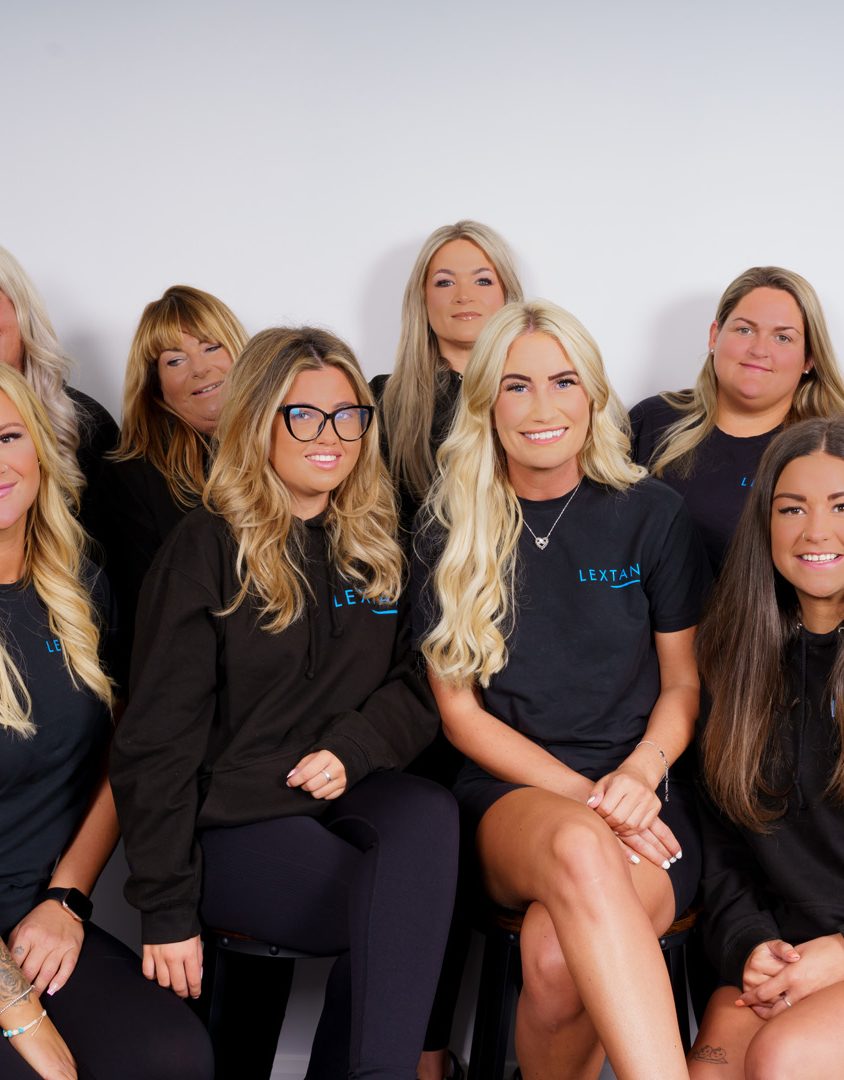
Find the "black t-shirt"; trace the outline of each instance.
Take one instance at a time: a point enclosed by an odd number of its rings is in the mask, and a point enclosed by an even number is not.
[[[85,478],[86,485],[81,497],[79,520],[88,533],[97,541],[101,543],[102,515],[106,509],[101,488],[102,476],[106,454],[114,449],[119,439],[119,430],[113,418],[101,404],[86,394],[70,386],[66,386],[65,390],[75,409],[79,438],[77,453],[78,464]]]
[[[6,934],[35,903],[84,814],[102,770],[112,724],[106,707],[85,687],[74,688],[62,654],[61,643],[50,630],[47,613],[33,586],[0,585],[0,630],[6,648],[24,678],[32,700],[32,717],[37,731],[27,739],[0,726],[0,937]],[[95,604],[107,614],[109,602],[106,583],[100,574],[93,588]]]
[[[681,475],[670,466],[660,478],[683,496],[706,547],[713,573],[718,574],[753,483],[760,459],[772,438],[780,431],[781,426],[760,435],[742,438],[729,435],[715,427],[696,448],[693,466],[688,475]],[[658,395],[642,401],[631,410],[630,417],[633,433],[633,457],[636,462],[649,468],[656,447],[666,429],[680,418],[680,413]]]
[[[526,528],[521,533],[518,552],[516,615],[514,629],[508,641],[508,663],[481,692],[485,709],[539,744],[575,770],[593,778],[604,774],[629,754],[642,735],[661,688],[653,633],[672,633],[696,625],[709,576],[705,553],[681,498],[660,482],[648,477],[621,493],[585,480],[542,551]],[[569,494],[543,502],[521,501],[525,519],[537,536],[546,536]],[[414,568],[415,635],[421,637],[432,607],[425,583],[427,569],[419,557]]]

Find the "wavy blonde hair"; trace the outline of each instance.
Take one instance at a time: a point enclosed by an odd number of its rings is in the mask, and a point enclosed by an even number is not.
[[[228,397],[218,425],[218,447],[204,496],[204,504],[226,520],[237,544],[236,566],[241,589],[223,614],[236,610],[250,594],[258,598],[267,631],[280,632],[301,616],[310,587],[304,561],[304,529],[293,513],[291,495],[269,463],[273,423],[298,374],[331,366],[346,374],[360,404],[373,405],[370,389],[349,346],[325,330],[306,327],[267,329],[250,340],[232,374]],[[380,452],[376,417],[363,437],[360,455],[350,475],[329,494],[325,523],[333,563],[342,577],[356,585],[367,599],[397,598],[401,588],[403,558],[395,538],[397,526],[395,499]]]
[[[426,496],[436,470],[430,442],[437,391],[447,378],[448,366],[441,360],[436,336],[429,324],[426,302],[426,281],[430,264],[437,251],[452,240],[464,239],[479,247],[497,272],[504,295],[505,303],[522,300],[523,294],[511,253],[505,241],[490,227],[471,220],[463,220],[438,228],[426,239],[413,267],[405,290],[402,308],[401,330],[395,366],[384,390],[381,412],[389,449],[390,470],[396,483],[402,482],[419,502]]]
[[[79,440],[78,420],[75,406],[65,389],[72,363],[61,347],[43,302],[33,283],[20,264],[8,250],[0,246],[0,291],[11,301],[16,314],[22,347],[22,372],[46,411],[51,427],[55,433],[66,481],[66,496],[71,507],[78,512],[80,496],[86,482],[76,459]]]
[[[63,659],[74,687],[83,684],[109,707],[112,703],[112,685],[100,666],[99,655],[100,630],[90,596],[81,582],[84,558],[85,534],[68,507],[69,492],[63,459],[46,410],[24,378],[8,366],[0,364],[0,388],[17,410],[33,442],[40,468],[40,482],[35,499],[27,514],[24,542],[24,566],[21,585],[33,585],[48,614],[50,630],[61,641]],[[36,731],[31,699],[24,677],[11,657],[0,631],[0,725],[28,738]]]
[[[553,337],[578,375],[589,402],[590,420],[586,439],[577,459],[581,472],[592,481],[622,491],[646,475],[645,469],[630,462],[628,416],[608,381],[596,342],[572,314],[545,300],[508,304],[491,318],[477,342],[464,374],[462,397],[452,429],[437,456],[438,475],[423,511],[422,543],[437,544],[437,537],[445,533],[445,545],[433,571],[433,586],[438,614],[422,645],[422,652],[433,673],[453,686],[488,685],[491,677],[507,665],[507,642],[515,615],[515,586],[518,540],[524,523],[520,504],[508,476],[506,458],[494,429],[492,417],[508,352],[513,343],[525,334],[542,333]]]
[[[787,426],[801,420],[817,417],[832,417],[844,413],[844,387],[820,302],[811,284],[797,273],[775,266],[752,267],[731,282],[720,299],[715,316],[715,323],[719,332],[740,301],[757,288],[770,288],[787,292],[797,303],[804,323],[805,359],[813,361],[813,366],[796,388],[790,410],[783,423]],[[714,361],[714,351],[710,349],[694,389],[690,391],[668,392],[661,395],[682,416],[664,432],[655,448],[650,465],[651,473],[661,477],[670,466],[681,475],[689,475],[693,470],[696,449],[717,424],[717,384]]]
[[[181,334],[187,333],[201,340],[220,343],[235,361],[247,340],[245,330],[230,309],[213,295],[187,285],[176,285],[167,289],[161,298],[145,306],[131,345],[125,378],[121,438],[113,457],[118,461],[144,457],[163,474],[174,501],[183,506],[192,506],[200,499],[205,483],[209,443],[204,435],[182,419],[163,399],[158,373],[158,359],[163,351],[182,349]]]

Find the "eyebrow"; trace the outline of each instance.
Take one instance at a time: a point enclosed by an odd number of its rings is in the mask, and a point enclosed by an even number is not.
[[[469,271],[470,275],[482,273],[495,273],[494,269],[487,267],[481,267],[476,269]],[[446,273],[455,276],[457,272],[453,270],[445,268],[430,271],[433,274]]]
[[[531,377],[519,373],[511,372],[502,376],[500,382],[504,382],[507,379],[516,379],[527,382],[532,383],[533,381]],[[548,376],[547,382],[554,381],[566,376],[573,376],[578,377],[578,373],[574,370],[565,370]]]
[[[4,431],[11,428],[16,429],[25,430],[25,425],[21,422],[8,422],[4,424],[0,424],[0,431]]]
[[[802,335],[802,331],[797,327],[789,325],[774,326],[775,331],[789,330]],[[755,321],[744,316],[736,315],[733,318],[744,322],[754,327],[758,327],[759,324]]]
[[[331,412],[346,408],[362,407],[359,402],[345,401],[335,403],[333,409],[327,411]],[[326,411],[311,403],[305,402],[294,402],[290,403],[286,403],[289,408],[307,408],[318,409],[324,412]]]
[[[783,492],[774,495],[772,500],[781,499],[790,499],[802,503],[807,502],[807,498],[802,495]],[[827,500],[830,501],[844,497],[844,491],[833,493],[827,496]]]

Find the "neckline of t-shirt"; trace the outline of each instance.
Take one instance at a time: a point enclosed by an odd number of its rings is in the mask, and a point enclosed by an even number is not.
[[[18,579],[17,581],[9,583],[0,583],[0,593],[4,593],[23,592],[23,579]]]
[[[552,509],[560,506],[568,500],[571,499],[573,503],[577,502],[584,490],[588,488],[589,484],[588,478],[583,476],[579,482],[580,491],[578,491],[577,498],[573,497],[574,487],[561,495],[551,499],[537,500],[533,500],[520,496],[516,496],[523,509],[526,507],[530,509]]]
[[[775,434],[782,430],[783,425],[779,424],[765,432],[754,435],[746,436],[738,436],[727,433],[716,424],[713,430],[723,439],[747,444],[757,440],[769,439]]]

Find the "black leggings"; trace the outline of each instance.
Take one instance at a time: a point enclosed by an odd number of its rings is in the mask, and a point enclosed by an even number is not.
[[[51,998],[45,994],[39,999],[76,1059],[80,1080],[212,1080],[214,1069],[210,1043],[204,1028],[186,1005],[171,992],[143,978],[139,956],[96,926],[88,926],[77,965],[66,985]],[[4,1080],[34,1080],[38,1074],[28,1066],[6,1038],[0,1041],[0,1077]]]
[[[207,925],[231,930],[279,945],[324,955],[339,955],[330,975],[306,1080],[414,1080],[449,927],[454,896],[457,854],[457,812],[453,796],[433,783],[403,773],[381,772],[369,776],[326,808],[322,818],[289,817],[239,827],[208,829],[200,836],[204,859],[202,916]]]

